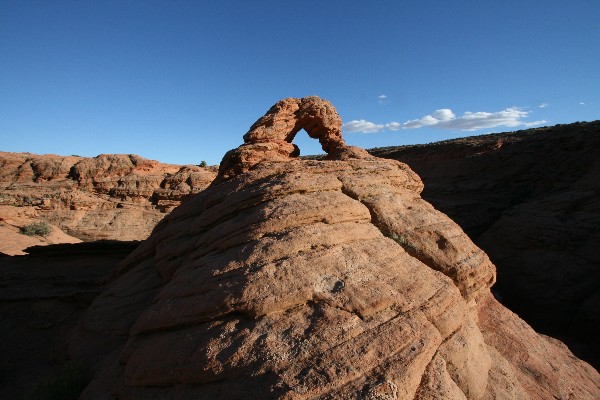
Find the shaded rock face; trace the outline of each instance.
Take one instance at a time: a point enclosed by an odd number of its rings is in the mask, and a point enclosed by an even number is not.
[[[56,230],[85,241],[104,239],[135,240],[145,239],[161,218],[185,199],[207,187],[216,175],[216,169],[165,164],[133,155],[103,155],[93,158],[84,158],[75,156],[35,155],[27,153],[0,153],[0,217],[6,229],[18,228],[10,208],[18,209],[20,216],[26,215],[33,221],[39,220],[52,224]],[[33,243],[24,243],[23,248]]]
[[[177,208],[157,225],[151,236],[118,266],[117,276],[83,316],[70,344],[72,357],[97,360],[97,373],[80,398],[84,399],[311,398],[352,399],[495,399],[598,398],[598,374],[588,365],[574,358],[564,346],[542,337],[492,299],[488,290],[495,280],[495,269],[485,254],[471,242],[457,225],[419,196],[423,186],[418,176],[403,163],[375,158],[360,149],[346,146],[340,136],[326,161],[304,161],[269,149],[285,147],[298,125],[290,122],[263,147],[249,141],[224,157],[219,175],[209,188]],[[262,119],[278,120],[277,105]],[[306,99],[287,99],[277,104],[305,104]],[[323,100],[310,98],[311,102],[332,107]],[[550,369],[543,363],[550,358],[556,361]],[[524,369],[519,363],[530,358]]]
[[[38,246],[27,250],[27,256],[0,256],[0,352],[0,399],[19,399],[30,392],[36,383],[43,379],[69,360],[68,343],[70,333],[87,307],[100,292],[103,285],[113,271],[114,266],[135,249],[140,242],[95,242],[89,243]]]
[[[371,154],[407,162],[425,182],[424,198],[456,221],[491,258],[498,268],[498,281],[495,290],[502,303],[521,316],[537,330],[563,340],[580,357],[600,368],[600,263],[600,203],[597,199],[600,194],[600,121],[595,121],[461,139],[426,145],[371,150]]]

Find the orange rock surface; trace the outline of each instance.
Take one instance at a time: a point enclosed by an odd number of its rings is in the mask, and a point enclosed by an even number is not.
[[[577,356],[600,368],[600,255],[600,203],[597,199],[600,192],[600,121],[591,121],[457,139],[432,144],[384,148],[369,150],[374,155],[406,162],[421,177],[425,185],[422,197],[457,222],[475,243],[485,251],[497,267],[498,279],[493,292],[504,305],[519,315],[538,331],[564,341]]]
[[[75,156],[37,155],[26,153],[12,153],[0,152],[0,233],[8,238],[0,247],[0,251],[9,254],[22,254],[22,249],[35,244],[98,240],[103,239],[136,240],[145,239],[164,215],[188,197],[206,188],[216,175],[216,168],[165,164],[133,155],[101,155],[94,158],[84,158]],[[43,221],[52,225],[52,235],[48,237],[28,237],[18,234],[19,228],[36,221]]]
[[[548,399],[595,399],[600,397],[600,376],[592,367],[574,357],[563,344],[535,333],[519,318],[494,301],[488,290],[495,280],[495,267],[454,222],[421,198],[422,182],[416,174],[400,162],[375,158],[342,142],[334,108],[326,101],[314,98],[282,100],[254,125],[245,137],[245,144],[225,155],[218,178],[205,190],[176,209],[159,223],[150,237],[118,266],[113,280],[83,316],[71,342],[72,357],[96,361],[97,373],[80,398],[85,399],[191,399],[204,398],[355,399]],[[293,136],[303,127],[330,152],[326,161],[298,160],[291,149]],[[301,117],[306,103],[308,119]]]

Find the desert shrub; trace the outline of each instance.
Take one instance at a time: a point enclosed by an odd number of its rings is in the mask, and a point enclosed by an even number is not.
[[[420,252],[416,247],[416,246],[408,241],[404,236],[395,234],[396,233],[392,233],[387,235],[385,235],[395,241],[399,244],[409,253],[420,253]]]
[[[76,400],[89,381],[89,375],[82,363],[75,361],[69,361],[61,366],[51,375],[46,378],[41,380],[33,386],[31,391],[24,397],[24,400]]]
[[[202,160],[199,165],[199,167],[207,167],[208,165],[206,161]]]
[[[50,226],[45,222],[36,222],[20,228],[21,233],[28,236],[46,236],[50,234],[51,230]]]

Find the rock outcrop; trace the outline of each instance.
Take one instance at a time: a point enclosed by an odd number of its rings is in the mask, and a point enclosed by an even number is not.
[[[495,269],[484,252],[474,245],[458,225],[421,198],[422,180],[403,163],[371,157],[363,150],[347,146],[339,133],[339,120],[328,102],[313,98],[282,100],[252,127],[241,147],[225,155],[217,179],[205,190],[177,208],[159,223],[149,238],[119,265],[113,280],[83,316],[70,344],[72,357],[95,361],[97,373],[80,398],[84,399],[311,398],[350,399],[496,399],[599,398],[599,374],[556,341],[540,336],[491,297],[489,289],[495,280]],[[291,142],[298,130],[305,127],[329,152],[327,161],[296,159]]]
[[[216,168],[165,164],[133,155],[101,155],[94,158],[84,158],[75,156],[35,155],[27,153],[10,153],[0,152],[0,228],[16,231],[26,223],[27,217],[32,221],[43,221],[53,225],[54,232],[87,241],[103,239],[136,240],[145,239],[160,219],[185,199],[207,187],[216,175]],[[16,254],[33,243],[24,239],[24,243],[19,247],[16,242],[11,248],[0,248],[0,250]],[[20,216],[19,222],[14,219],[15,213]]]
[[[600,368],[600,263],[600,181],[600,121],[595,121],[459,139],[426,145],[396,147],[370,150],[372,154],[405,162],[418,173],[425,183],[422,197],[456,221],[489,256],[498,268],[498,282],[493,289],[502,303],[522,317],[537,330],[562,340],[580,357]]]

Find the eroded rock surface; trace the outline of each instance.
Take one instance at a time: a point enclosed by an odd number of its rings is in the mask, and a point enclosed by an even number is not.
[[[98,296],[79,324],[71,343],[71,356],[96,361],[97,372],[81,399],[194,399],[199,398],[364,399],[546,399],[549,392],[558,398],[594,399],[600,396],[599,376],[593,368],[572,356],[564,346],[535,334],[525,323],[491,299],[489,289],[495,280],[495,269],[485,254],[471,242],[456,224],[421,198],[422,183],[418,176],[403,163],[371,157],[365,151],[346,146],[340,136],[326,161],[301,160],[272,149],[284,149],[304,123],[295,122],[298,115],[282,106],[282,118],[287,122],[259,143],[245,137],[246,144],[224,156],[219,175],[209,188],[183,204],[161,221],[149,238],[118,266],[117,274],[105,292]],[[277,105],[251,129],[279,120]],[[542,362],[528,362],[522,369],[522,360],[546,360],[554,356],[557,361],[550,372]],[[322,144],[335,128],[312,131]],[[285,99],[278,105],[304,104],[306,99]],[[309,98],[311,103],[334,109],[326,101]]]
[[[498,269],[498,282],[494,289],[502,303],[521,316],[537,330],[563,340],[580,357],[600,367],[600,226],[600,121],[594,121],[459,139],[427,145],[409,146],[371,150],[374,155],[402,161],[410,165],[425,182],[423,197],[456,221],[490,257]]]
[[[22,254],[22,249],[36,244],[83,240],[88,241],[104,239],[133,240],[145,239],[164,215],[190,196],[206,188],[216,175],[216,168],[165,164],[133,155],[103,155],[93,158],[85,158],[74,156],[37,155],[26,153],[12,153],[0,152],[0,230],[14,238],[10,245],[0,245],[0,251],[12,254]],[[40,239],[35,243],[23,236],[23,244],[10,232],[18,232],[18,228],[29,222],[42,221],[53,225],[53,232],[64,237]]]

